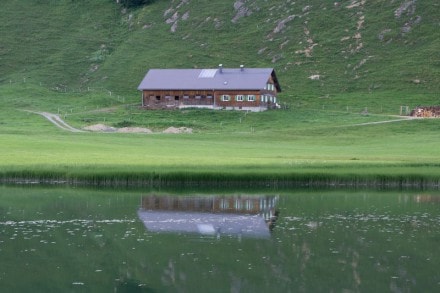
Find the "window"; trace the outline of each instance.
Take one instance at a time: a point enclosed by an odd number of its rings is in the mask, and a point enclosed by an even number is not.
[[[212,99],[214,97],[212,95],[208,95],[207,97],[208,99]]]
[[[240,101],[240,102],[244,100],[244,96],[242,95],[236,95],[236,101]]]
[[[230,101],[230,99],[231,99],[229,95],[222,95],[221,97],[221,101]]]
[[[250,211],[253,210],[253,202],[250,200],[246,200],[245,205],[246,210]]]
[[[189,99],[189,96],[188,95],[184,95],[183,98],[185,99]]]
[[[221,199],[220,202],[220,208],[223,210],[225,210],[229,209],[229,203],[227,199]]]
[[[159,101],[161,100],[161,96],[156,96],[156,100]]]
[[[255,95],[248,95],[247,98],[248,101],[255,101]]]
[[[273,91],[274,89],[274,84],[268,83],[267,86],[267,90]]]

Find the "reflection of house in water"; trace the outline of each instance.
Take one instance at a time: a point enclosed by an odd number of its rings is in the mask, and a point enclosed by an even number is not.
[[[274,209],[279,197],[273,196],[194,196],[188,197],[166,196],[142,196],[141,208],[138,213],[139,217],[149,231],[164,232],[198,233],[208,235],[237,235],[257,237],[269,237],[277,216],[277,211]]]
[[[440,203],[440,195],[416,195],[414,198],[415,201],[419,203]]]

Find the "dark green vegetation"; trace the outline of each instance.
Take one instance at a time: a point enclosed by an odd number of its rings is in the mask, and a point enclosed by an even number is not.
[[[439,4],[434,1],[344,1],[340,2],[304,1],[158,1],[136,9],[125,9],[111,0],[79,1],[5,0],[0,11],[0,176],[4,179],[58,179],[62,181],[135,182],[152,183],[159,177],[170,182],[230,181],[269,184],[273,182],[369,182],[373,184],[390,182],[394,185],[437,185],[440,177],[439,120],[413,120],[379,124],[363,124],[400,119],[400,106],[440,105]],[[164,112],[139,110],[140,98],[136,88],[148,68],[172,68],[215,67],[220,63],[226,66],[275,67],[283,90],[278,100],[288,109],[263,113],[219,112],[195,110]],[[158,133],[171,126],[193,128],[193,135],[164,135],[67,133],[60,130],[39,116],[23,110],[56,113],[76,128],[101,123],[118,127],[133,126],[146,127]]]

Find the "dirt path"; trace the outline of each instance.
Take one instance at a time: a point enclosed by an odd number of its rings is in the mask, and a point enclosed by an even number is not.
[[[38,114],[44,117],[59,128],[65,130],[65,131],[76,132],[85,132],[85,131],[75,128],[69,125],[56,114],[46,112],[42,112],[26,111],[28,112],[36,114]]]
[[[392,120],[388,120],[382,121],[370,122],[355,124],[349,126],[360,126],[371,125],[380,124],[389,123],[405,121],[411,120],[415,119],[413,117],[409,117],[407,118],[398,119]]]
[[[86,132],[86,131],[79,129],[73,127],[69,125],[56,114],[45,112],[38,112],[25,110],[28,112],[40,115],[44,117],[56,126],[61,129],[72,132]],[[417,118],[411,117],[405,117],[407,118],[403,118],[392,120],[386,120],[382,121],[370,122],[356,124],[341,126],[339,127],[356,126],[361,126],[372,125],[389,123],[405,121],[416,119]],[[169,132],[164,131],[167,133]]]

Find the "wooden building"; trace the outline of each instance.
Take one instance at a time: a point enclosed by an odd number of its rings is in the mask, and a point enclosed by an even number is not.
[[[277,95],[281,90],[277,77],[273,68],[245,68],[243,65],[238,68],[225,68],[221,65],[215,69],[150,69],[147,73],[138,87],[142,94],[142,107],[146,109],[167,109],[200,108],[257,111],[261,111],[278,108],[277,99]]]

